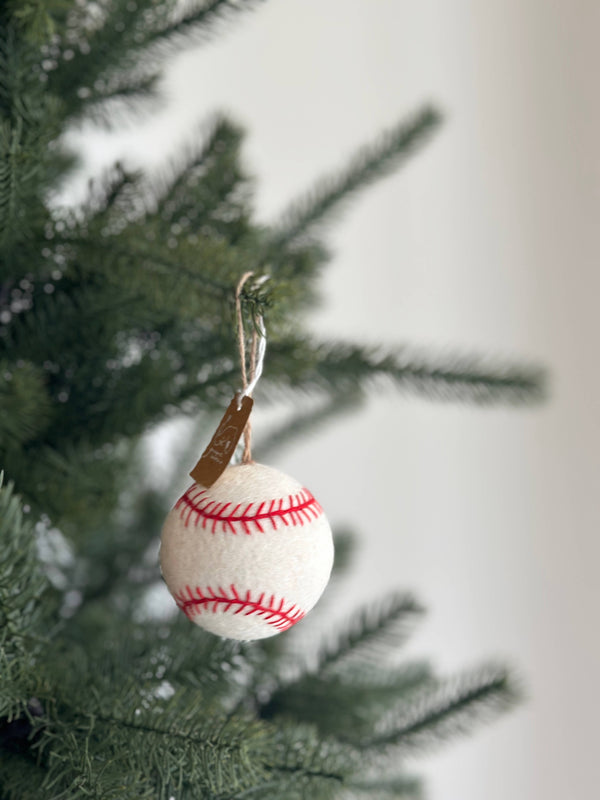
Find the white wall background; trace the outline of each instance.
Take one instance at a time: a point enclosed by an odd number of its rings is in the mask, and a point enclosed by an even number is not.
[[[164,81],[168,107],[118,139],[87,131],[79,138],[91,170],[124,155],[135,163],[160,161],[195,134],[198,124],[214,109],[227,109],[248,127],[245,160],[257,178],[259,215],[266,220],[364,141],[427,99],[440,104],[448,119],[439,137],[403,170],[362,197],[330,235],[337,257],[323,283],[324,304],[312,321],[320,333],[375,342],[401,342],[541,360],[552,369],[552,400],[547,406],[530,410],[476,409],[427,403],[393,394],[374,398],[365,414],[344,420],[286,453],[277,466],[309,484],[334,521],[351,521],[365,538],[347,598],[352,602],[398,587],[414,589],[431,610],[411,648],[450,670],[496,654],[517,665],[529,690],[529,703],[507,718],[418,765],[427,775],[431,800],[553,800],[596,796],[600,778],[597,741],[600,662],[598,566],[600,559],[600,435],[598,353],[600,280],[598,236],[600,108],[598,100],[600,5],[592,0],[504,0],[410,3],[400,0],[271,0],[214,42],[174,60]]]

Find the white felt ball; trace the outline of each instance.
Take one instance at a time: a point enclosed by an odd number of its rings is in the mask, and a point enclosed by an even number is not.
[[[333,559],[333,545],[330,527],[321,507],[309,491],[295,480],[270,467],[255,463],[229,467],[209,489],[194,483],[177,502],[167,517],[162,532],[160,559],[163,577],[178,606],[193,622],[218,635],[239,640],[251,640],[269,637],[287,629],[300,620],[317,602],[329,580]]]

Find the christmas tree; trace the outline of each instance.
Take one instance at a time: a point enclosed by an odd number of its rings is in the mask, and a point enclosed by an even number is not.
[[[213,119],[201,144],[156,175],[133,174],[119,166],[91,184],[87,202],[73,210],[59,207],[56,193],[76,168],[76,156],[65,147],[64,134],[86,119],[110,126],[155,95],[160,60],[176,49],[215,33],[224,21],[254,4],[224,0],[101,0],[91,3],[62,0],[13,0],[0,6],[0,463],[4,472],[0,503],[0,795],[6,798],[247,798],[420,797],[422,784],[402,767],[405,754],[434,745],[511,706],[519,694],[514,681],[502,665],[485,665],[459,676],[440,678],[427,663],[397,661],[398,649],[422,610],[414,598],[400,593],[360,610],[311,649],[306,643],[312,617],[275,640],[239,644],[200,631],[179,614],[156,619],[147,609],[148,590],[160,580],[155,552],[162,521],[174,499],[171,488],[156,489],[145,478],[141,437],[160,423],[181,414],[198,421],[200,439],[206,442],[240,380],[236,359],[234,297],[242,273],[269,274],[268,282],[246,282],[240,300],[246,322],[264,316],[269,330],[268,368],[261,382],[263,401],[301,391],[319,400],[269,436],[269,449],[363,400],[373,380],[383,377],[426,399],[518,403],[538,400],[543,386],[539,371],[475,358],[411,358],[407,350],[375,350],[350,342],[316,341],[305,331],[303,313],[315,300],[318,277],[330,258],[322,233],[331,217],[355,194],[402,164],[439,126],[440,114],[427,106],[378,137],[267,227],[254,222],[249,181],[240,164],[241,129],[226,116]],[[338,531],[334,582],[351,551],[351,535]],[[196,453],[181,457],[190,468]]]

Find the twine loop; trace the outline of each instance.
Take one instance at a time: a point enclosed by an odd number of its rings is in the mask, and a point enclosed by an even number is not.
[[[266,349],[267,339],[263,316],[255,312],[252,319],[253,324],[251,342],[249,350],[249,361],[247,369],[246,338],[241,303],[241,293],[244,285],[255,274],[250,271],[243,274],[236,288],[235,302],[239,353],[242,382],[242,390],[237,394],[238,400],[238,409],[241,409],[241,401],[244,396],[251,397],[262,374]],[[244,445],[242,459],[242,464],[252,463],[251,446],[251,424],[249,418],[243,431]],[[253,282],[256,287],[260,286],[270,277],[264,274]]]

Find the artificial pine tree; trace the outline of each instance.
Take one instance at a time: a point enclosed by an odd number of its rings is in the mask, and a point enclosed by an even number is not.
[[[316,279],[329,258],[322,240],[323,225],[347,198],[397,166],[432,134],[440,119],[434,108],[424,108],[359,151],[345,169],[321,182],[268,229],[253,222],[249,184],[238,159],[243,132],[228,117],[214,119],[201,144],[155,177],[129,173],[119,166],[91,186],[88,202],[75,210],[60,209],[52,199],[77,162],[64,146],[63,133],[85,119],[111,126],[122,111],[143,103],[155,92],[158,61],[183,42],[199,41],[232,14],[254,4],[231,0],[96,0],[5,0],[0,7],[0,461],[5,474],[0,494],[0,797],[14,800],[95,797],[105,800],[135,798],[416,798],[421,784],[403,771],[402,757],[413,748],[433,744],[510,705],[517,694],[505,668],[490,665],[446,681],[424,663],[397,664],[397,648],[422,610],[411,597],[399,594],[361,611],[309,654],[294,630],[267,642],[241,645],[203,633],[180,615],[158,620],[144,612],[144,596],[159,579],[154,547],[173,494],[148,487],[139,453],[142,434],[178,413],[199,419],[204,440],[239,382],[232,331],[234,289],[243,272],[270,273],[269,283],[242,292],[244,314],[264,314],[271,335],[264,395],[302,389],[323,400],[317,410],[302,411],[266,443],[271,448],[348,404],[360,404],[371,381],[383,375],[405,389],[431,398],[477,402],[527,402],[540,397],[540,374],[517,366],[493,369],[474,359],[410,359],[404,351],[372,351],[351,343],[314,341],[302,328],[302,312],[314,298]],[[349,549],[349,536],[338,535],[336,573]]]

